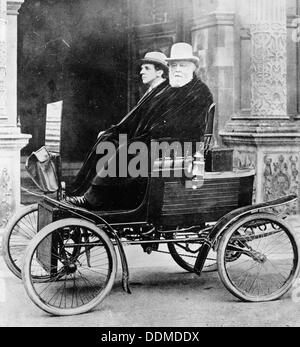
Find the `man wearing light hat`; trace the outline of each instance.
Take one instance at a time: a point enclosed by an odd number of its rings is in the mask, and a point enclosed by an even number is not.
[[[186,43],[177,43],[172,46],[170,58],[165,60],[169,63],[170,75],[169,73],[170,83],[171,87],[176,87],[174,88],[182,87],[188,83],[193,79],[195,71],[199,64],[199,58],[193,55],[192,46]]]
[[[148,52],[144,58],[140,60],[141,65],[141,69],[140,73],[142,80],[143,84],[148,85],[148,89],[144,95],[144,96],[151,92],[157,86],[166,81],[168,73],[168,66],[166,61],[167,57],[163,53],[159,52]]]
[[[142,60],[141,58],[138,62],[141,66],[140,73],[142,80],[143,84],[148,86],[148,88],[141,98],[138,102],[137,106],[143,101],[145,97],[149,95],[154,89],[160,85],[160,89],[161,89],[167,86],[167,81],[169,70],[168,65],[166,60],[167,58],[164,53],[153,51],[155,52],[148,52]],[[102,135],[105,131],[101,131],[98,136],[98,139]]]
[[[182,42],[174,44],[171,48],[170,57],[166,59],[169,66],[169,86],[162,92],[154,112],[155,114],[147,122],[143,129],[149,132],[151,138],[159,139],[165,137],[177,138],[181,141],[203,141],[205,128],[206,114],[208,109],[213,102],[213,97],[208,87],[197,77],[196,72],[199,65],[199,58],[193,55],[193,50],[191,45],[187,43]]]
[[[205,122],[208,108],[213,102],[213,98],[209,89],[195,74],[200,59],[193,55],[192,46],[186,43],[177,43],[172,46],[170,57],[166,60],[169,64],[169,84],[165,81],[155,86],[119,124],[108,129],[97,141],[76,178],[73,186],[69,191],[74,197],[68,197],[66,201],[76,206],[91,209],[105,210],[111,208],[121,208],[136,208],[138,203],[143,197],[147,184],[147,180],[143,178],[139,179],[117,177],[113,178],[109,177],[104,178],[97,176],[96,167],[98,157],[96,151],[97,145],[102,141],[112,141],[116,143],[119,134],[127,134],[129,141],[142,141],[148,144],[154,139],[158,141],[167,137],[182,142],[195,142],[203,141],[206,126]],[[144,63],[149,63],[149,55],[145,58]],[[151,65],[153,62],[153,54],[151,58]],[[148,80],[145,75],[143,81]],[[122,203],[122,196],[124,200],[124,207]],[[164,62],[160,67],[165,67]]]

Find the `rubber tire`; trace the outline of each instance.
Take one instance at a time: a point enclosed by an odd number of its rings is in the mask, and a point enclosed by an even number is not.
[[[69,218],[67,219],[63,219],[52,223],[43,228],[31,242],[26,251],[22,274],[23,283],[27,293],[31,300],[41,309],[50,314],[60,316],[78,315],[89,311],[102,302],[112,289],[117,273],[117,256],[113,245],[110,239],[104,231],[100,229],[94,224],[82,219]],[[97,233],[105,243],[110,254],[112,267],[108,282],[104,290],[90,302],[80,307],[66,309],[56,308],[48,305],[42,301],[35,291],[32,285],[32,279],[30,275],[30,266],[32,257],[37,246],[42,240],[56,230],[68,226],[78,226],[87,228]]]
[[[2,245],[4,259],[7,266],[14,275],[20,279],[22,279],[21,269],[16,265],[11,256],[10,250],[10,246],[11,234],[13,233],[14,229],[16,226],[21,220],[23,218],[29,214],[33,212],[38,211],[38,204],[35,204],[24,207],[21,211],[16,212],[7,225],[5,233],[3,237],[3,247]],[[26,246],[24,250],[24,256],[26,251]]]
[[[248,216],[239,221],[234,224],[225,232],[220,241],[219,246],[217,251],[218,269],[219,275],[225,287],[236,297],[245,302],[260,302],[273,301],[278,299],[284,295],[292,287],[294,279],[296,278],[299,272],[299,248],[296,238],[292,229],[286,222],[274,215],[266,213],[256,213],[256,214]],[[287,283],[278,291],[272,294],[261,297],[262,298],[249,296],[248,295],[238,290],[232,283],[228,275],[224,264],[226,248],[228,242],[233,233],[238,229],[244,224],[258,219],[269,220],[281,224],[285,231],[290,237],[291,243],[294,250],[296,263],[293,269],[293,274]]]

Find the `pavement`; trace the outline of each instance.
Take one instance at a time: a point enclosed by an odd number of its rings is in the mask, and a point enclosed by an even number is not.
[[[77,316],[65,317],[53,317],[42,311],[32,303],[26,293],[21,280],[17,279],[7,268],[1,256],[0,257],[0,326],[5,327],[99,327],[214,327],[251,326],[268,327],[300,326],[300,304],[292,300],[292,290],[278,301],[257,304],[241,302],[229,293],[220,280],[217,272],[213,273],[205,273],[198,277],[197,275],[185,272],[173,261],[169,255],[157,253],[149,255],[145,254],[140,246],[125,248],[130,270],[130,283],[132,291],[131,295],[124,293],[121,284],[120,264],[114,287],[106,299],[91,312]],[[300,216],[295,216],[289,220],[300,235]]]

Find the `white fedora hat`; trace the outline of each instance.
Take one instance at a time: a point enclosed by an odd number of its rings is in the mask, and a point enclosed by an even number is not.
[[[166,70],[168,70],[168,65],[166,60],[167,58],[165,54],[160,52],[148,52],[145,56],[144,58],[139,60],[139,63],[145,64],[148,63],[153,64],[157,64],[161,66]]]
[[[168,62],[185,60],[183,61],[190,61],[196,64],[197,66],[199,63],[199,58],[193,55],[193,50],[191,45],[187,43],[179,42],[181,43],[176,43],[172,46],[171,51],[170,58],[165,59]]]

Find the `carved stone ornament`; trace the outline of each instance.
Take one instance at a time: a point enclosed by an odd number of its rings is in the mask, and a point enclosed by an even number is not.
[[[268,201],[285,196],[292,194],[296,194],[299,190],[299,155],[276,154],[278,155],[265,155],[264,160],[263,183],[262,187],[263,191],[263,197],[264,201]],[[281,207],[281,211],[275,210],[278,212],[284,212],[288,214],[297,214],[297,207],[295,203],[285,206]]]
[[[257,165],[256,164],[256,153],[254,152],[248,151],[244,151],[237,150],[234,154],[234,168],[241,169],[255,169]]]
[[[286,117],[287,113],[287,84],[286,79],[287,73],[286,60],[287,62],[286,51],[286,39],[287,37],[285,25],[273,23],[265,23],[261,24],[252,24],[250,28],[252,43],[251,79],[252,83],[251,88],[251,113],[253,116],[274,117]]]
[[[264,118],[287,118],[287,84],[286,80],[287,72],[287,48],[286,44],[287,34],[286,22],[287,24],[286,0],[250,0],[250,32],[252,53],[251,66],[251,115]]]
[[[0,228],[5,227],[11,215],[12,211],[12,182],[9,174],[7,169],[5,167],[0,173]]]

